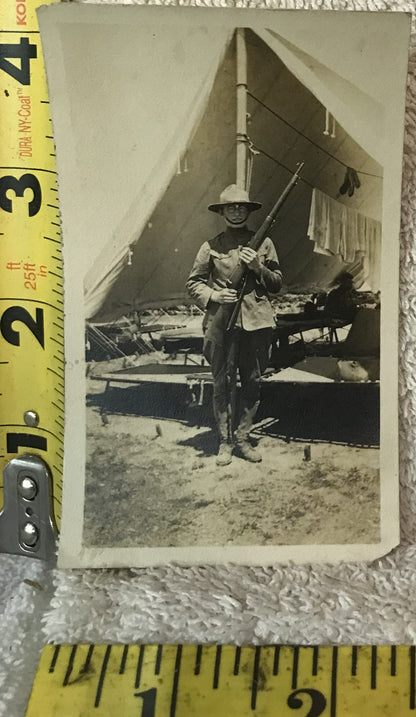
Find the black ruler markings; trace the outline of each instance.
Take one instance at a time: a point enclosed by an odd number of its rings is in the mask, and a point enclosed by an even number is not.
[[[163,646],[158,644],[157,651],[155,665],[155,669],[154,671],[155,675],[159,675],[160,673],[161,666],[163,653]]]
[[[56,501],[62,508],[62,501],[58,499],[56,495],[53,495],[53,500]],[[55,470],[59,473],[63,472],[62,471],[62,469],[58,469],[54,464]],[[58,481],[59,485],[63,486],[62,485],[62,481]]]
[[[59,655],[61,649],[61,645],[56,645],[55,647],[49,669],[49,673],[53,673],[55,669]]]
[[[202,658],[202,645],[198,644],[197,646],[195,659],[194,674],[195,675],[200,675]]]
[[[253,671],[252,685],[251,692],[251,709],[254,710],[256,709],[257,699],[257,695],[259,683],[259,673],[260,665],[261,647],[259,646],[255,648]]]
[[[233,673],[235,676],[239,674],[240,665],[241,657],[241,647],[237,646],[235,650],[235,655]]]
[[[416,649],[414,645],[409,648],[410,668],[410,685],[409,704],[410,710],[415,710],[416,706],[416,686],[415,665],[416,657],[415,653]]]
[[[299,646],[294,646],[293,649],[293,654],[292,677],[292,684],[291,682],[292,689],[296,689],[297,687],[298,679],[299,657]]]
[[[112,647],[111,645],[108,645],[105,652],[102,665],[96,694],[94,703],[94,707],[98,707],[100,703],[104,684],[108,663]]]
[[[2,166],[1,165],[0,170],[14,170],[26,172],[32,171],[33,172],[38,172],[36,171],[52,174],[56,176],[57,174],[56,170],[51,170],[43,168],[27,167],[28,166],[23,167],[9,166]]]
[[[145,651],[145,646],[141,644],[139,651],[138,661],[137,664],[135,680],[135,688],[139,688],[141,679],[141,674],[143,663]]]
[[[17,301],[25,303],[26,302],[39,304],[43,305],[48,306],[56,311],[62,312],[60,308],[59,310],[55,305],[48,302],[37,299],[24,298],[14,297],[0,297],[0,301],[9,301],[13,302]]]
[[[178,692],[182,654],[182,645],[178,645],[177,650],[175,663],[173,684],[172,691],[171,703],[170,708],[170,717],[175,717],[176,713],[176,708]]]
[[[40,30],[34,30],[30,31],[26,30],[12,30],[0,29],[0,34],[19,34],[23,36],[29,34],[40,34]]]
[[[315,676],[318,674],[318,670],[319,652],[319,647],[314,645],[313,649],[312,668],[312,675]]]
[[[214,668],[213,689],[217,689],[219,684],[219,680],[221,664],[222,649],[222,645],[218,645],[216,649],[216,654]]]
[[[390,672],[391,676],[396,676],[396,660],[397,656],[396,652],[396,646],[391,646],[390,663]]]
[[[371,680],[370,684],[372,690],[376,689],[377,681],[377,646],[372,645],[371,650]]]
[[[351,660],[351,675],[356,677],[357,673],[358,655],[358,649],[357,645],[352,647]]]
[[[62,379],[64,375],[64,373],[62,369],[62,374],[58,374],[56,370],[52,369],[51,367],[47,367],[47,370],[53,373],[60,379]],[[63,388],[63,383],[62,386]]]
[[[280,649],[280,645],[276,645],[274,649],[273,668],[273,674],[278,676],[279,672],[279,667]]]
[[[119,674],[124,674],[128,654],[129,646],[125,645],[123,649],[122,657],[119,670]]]
[[[332,656],[331,679],[331,698],[330,717],[336,717],[337,707],[337,684],[338,662],[338,647],[334,646],[332,649]]]
[[[89,672],[90,670],[90,665],[94,649],[94,644],[90,644],[88,650],[86,658],[83,666],[81,669],[81,674],[85,674]]]
[[[64,678],[63,682],[63,686],[67,686],[69,682],[70,677],[72,673],[75,657],[77,650],[77,645],[73,645],[70,654],[67,667]]]

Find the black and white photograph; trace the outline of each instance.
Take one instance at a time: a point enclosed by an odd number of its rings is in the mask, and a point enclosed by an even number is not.
[[[43,8],[39,14],[54,124],[64,247],[67,423],[65,450],[72,466],[64,472],[63,520],[59,559],[62,567],[151,565],[174,561],[184,564],[226,562],[265,564],[281,561],[371,559],[386,553],[398,543],[397,326],[401,175],[408,33],[407,18],[396,14],[202,9],[65,6]]]

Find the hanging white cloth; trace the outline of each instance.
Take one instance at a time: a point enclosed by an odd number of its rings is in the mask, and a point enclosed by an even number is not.
[[[362,284],[365,280],[373,290],[377,291],[380,287],[381,237],[381,223],[358,212],[348,207],[315,188],[312,193],[311,207],[307,235],[315,243],[314,251],[321,254],[332,256],[340,256],[345,264],[353,264],[362,258]]]

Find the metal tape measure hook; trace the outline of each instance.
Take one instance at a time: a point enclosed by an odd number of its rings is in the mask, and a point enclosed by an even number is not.
[[[52,508],[52,478],[48,467],[40,457],[30,454],[25,454],[11,460],[5,468],[3,473],[4,487],[4,506],[0,516],[0,551],[42,559],[49,559],[55,554],[57,533]]]

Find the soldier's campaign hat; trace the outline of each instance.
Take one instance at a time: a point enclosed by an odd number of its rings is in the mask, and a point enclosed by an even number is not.
[[[230,204],[241,204],[246,206],[251,211],[255,211],[261,208],[262,203],[250,201],[248,193],[245,189],[239,187],[235,184],[231,184],[224,189],[220,196],[219,202],[208,206],[209,211],[220,212],[223,207]]]

